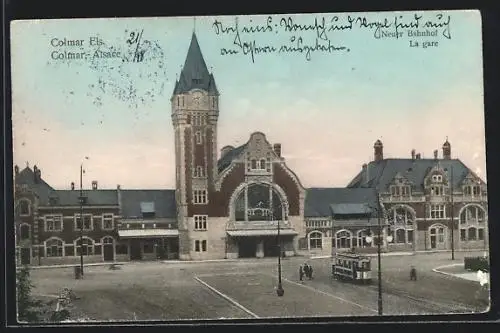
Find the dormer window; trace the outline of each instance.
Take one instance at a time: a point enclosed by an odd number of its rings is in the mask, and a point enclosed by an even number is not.
[[[410,187],[408,186],[402,186],[401,189],[401,195],[404,196],[410,196]]]
[[[399,196],[400,194],[400,190],[399,186],[392,186],[391,189],[391,195],[394,196]]]
[[[257,160],[253,159],[252,161],[251,159],[251,168],[252,170],[256,170],[257,168]]]
[[[142,218],[146,219],[155,217],[155,207],[154,202],[141,202],[141,208]]]
[[[481,193],[480,186],[473,186],[472,189],[472,195],[475,196],[480,196]]]
[[[444,195],[444,191],[443,186],[439,186],[433,185],[435,186],[431,186],[430,191],[431,195],[436,196],[440,196]]]

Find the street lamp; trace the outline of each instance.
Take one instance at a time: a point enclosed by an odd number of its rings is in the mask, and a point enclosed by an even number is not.
[[[83,174],[84,172],[83,167],[83,163],[82,161],[80,168],[80,221],[80,272],[82,279],[84,275],[83,254],[83,229],[84,225],[83,206],[84,202],[83,191]],[[88,156],[84,158],[88,160]]]
[[[278,286],[276,291],[278,296],[280,297],[284,295],[284,290],[282,286],[282,282],[281,261],[281,249],[280,228],[280,220],[278,217],[277,224],[277,232],[278,252]],[[271,220],[273,220],[273,211],[271,208]]]
[[[383,315],[383,310],[382,287],[382,279],[381,256],[382,232],[380,201],[380,196],[377,191],[377,207],[370,207],[376,211],[377,215],[378,226],[377,231],[377,236],[373,237],[366,237],[366,242],[371,243],[377,239],[377,248],[378,270],[378,315]],[[386,237],[387,242],[391,242],[393,237],[390,235]]]

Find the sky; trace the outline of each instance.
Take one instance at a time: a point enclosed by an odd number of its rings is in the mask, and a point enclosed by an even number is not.
[[[263,131],[270,143],[281,143],[286,164],[296,173],[305,187],[343,187],[361,170],[362,164],[373,160],[373,144],[378,138],[384,143],[384,158],[410,158],[412,149],[431,159],[436,148],[442,157],[441,147],[447,137],[452,147],[452,156],[460,159],[486,181],[482,60],[481,19],[479,11],[446,11],[442,12],[403,12],[279,15],[271,15],[271,31],[247,33],[244,27],[268,24],[268,15],[237,17],[239,40],[256,48],[294,46],[300,37],[304,45],[314,46],[318,37],[320,45],[330,44],[340,49],[330,52],[287,52],[255,53],[253,58],[233,43],[236,36],[233,31],[218,34],[213,22],[219,21],[224,28],[235,26],[236,17],[129,18],[16,21],[11,25],[12,109],[14,163],[21,167],[37,165],[45,181],[55,188],[66,189],[79,179],[80,164],[84,161],[84,186],[90,186],[93,179],[103,188],[170,188],[175,186],[175,162],[170,100],[176,79],[184,62],[193,31],[195,31],[207,66],[213,72],[220,94],[218,132],[218,148],[246,143],[252,132]],[[409,37],[407,30],[400,26],[401,37],[378,38],[375,23],[387,20],[391,25],[380,30],[394,33],[396,22],[415,22],[414,15],[420,15],[418,31],[437,31],[437,36]],[[338,24],[347,24],[350,17],[355,19],[351,29],[335,30],[319,35],[315,30],[287,31],[285,23],[310,25],[325,18],[328,27],[336,15]],[[132,62],[137,43],[126,43],[132,32],[141,32],[138,49],[144,51],[143,62]],[[84,59],[56,59],[65,52],[88,54]],[[96,50],[116,53],[114,58],[95,57]],[[83,40],[82,45],[57,45],[65,40]],[[444,23],[449,23],[438,28],[424,28],[425,22]],[[437,42],[438,46],[422,47],[424,41]],[[237,50],[238,54],[228,54],[230,50]],[[360,26],[364,17],[366,27]]]

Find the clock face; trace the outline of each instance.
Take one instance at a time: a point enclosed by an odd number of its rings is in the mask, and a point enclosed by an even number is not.
[[[196,107],[200,106],[201,102],[201,97],[202,97],[200,93],[195,93],[193,96],[193,102]]]

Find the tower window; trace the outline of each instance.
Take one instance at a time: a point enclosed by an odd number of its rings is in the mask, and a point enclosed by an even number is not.
[[[193,193],[193,203],[196,204],[206,204],[207,202],[207,191],[205,190],[194,190]]]
[[[204,177],[204,167],[202,166],[197,166],[194,173],[194,177]]]
[[[181,97],[177,96],[177,106],[180,106],[180,98]]]
[[[199,131],[195,133],[195,136],[196,144],[202,144],[202,135],[200,131]]]

